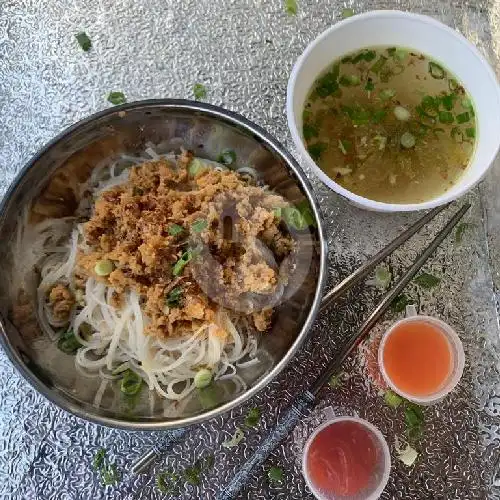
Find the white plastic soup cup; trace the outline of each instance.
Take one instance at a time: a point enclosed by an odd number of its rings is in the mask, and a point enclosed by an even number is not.
[[[457,333],[446,323],[434,317],[422,315],[418,315],[414,306],[407,306],[406,313],[407,317],[396,322],[390,329],[386,331],[381,340],[378,352],[378,362],[381,373],[385,381],[393,391],[408,400],[418,404],[426,406],[434,404],[440,401],[454,389],[462,377],[465,361],[465,357],[463,345]],[[413,395],[403,391],[395,385],[386,371],[384,364],[384,350],[388,339],[395,330],[402,325],[410,322],[429,323],[439,329],[447,339],[451,352],[451,360],[452,364],[450,372],[447,378],[436,392],[428,395],[422,396]]]
[[[487,62],[474,45],[456,31],[430,17],[398,11],[371,11],[354,16],[338,23],[327,30],[310,43],[293,68],[288,84],[287,95],[287,120],[294,143],[304,160],[326,185],[358,206],[371,210],[387,212],[410,211],[432,208],[449,202],[463,195],[480,181],[496,157],[500,146],[500,90],[495,74]],[[302,116],[306,99],[316,79],[342,55],[371,46],[399,46],[416,50],[439,62],[459,79],[472,97],[477,120],[476,147],[470,164],[458,182],[441,196],[422,203],[398,204],[374,201],[355,194],[338,184],[322,171],[307,152],[302,135]]]
[[[381,432],[373,425],[369,422],[361,418],[348,416],[344,416],[331,419],[318,427],[311,435],[304,446],[302,462],[302,472],[305,479],[306,483],[313,494],[318,500],[333,500],[329,497],[322,493],[312,481],[309,474],[307,461],[310,447],[312,443],[321,432],[330,426],[343,422],[352,422],[359,425],[365,429],[371,437],[377,449],[378,457],[378,462],[371,480],[366,489],[353,496],[343,496],[338,498],[338,500],[375,500],[379,498],[387,484],[390,475],[391,465],[391,460],[389,448],[385,439]]]

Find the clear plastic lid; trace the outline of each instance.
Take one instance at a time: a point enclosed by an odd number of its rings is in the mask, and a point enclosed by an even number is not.
[[[408,400],[421,405],[430,405],[439,402],[455,388],[462,376],[465,362],[465,356],[462,343],[458,335],[453,328],[439,319],[430,316],[418,315],[415,306],[411,305],[406,307],[406,318],[398,321],[388,330],[387,330],[382,338],[379,348],[378,355],[378,362],[381,373],[385,381],[393,391]],[[394,382],[387,372],[384,362],[384,351],[386,344],[392,333],[402,325],[413,322],[421,322],[428,323],[439,330],[443,334],[447,340],[450,348],[451,360],[451,365],[449,373],[447,377],[434,393],[426,395],[415,395],[401,389]],[[424,365],[421,369],[425,369]]]
[[[358,417],[344,416],[329,420],[317,428],[308,439],[303,452],[302,471],[308,487],[318,500],[375,500],[380,496],[388,481],[391,467],[390,453],[386,440],[378,429],[370,423]],[[316,464],[321,466],[320,472],[323,476],[327,475],[332,481],[329,487],[325,487],[317,482],[317,473],[313,469],[313,454],[318,441],[329,439],[327,432],[333,426],[338,426],[341,434],[341,441],[337,443],[331,441],[331,455],[322,456],[322,462]],[[353,424],[365,432],[365,440],[353,437],[340,426],[347,423]],[[354,481],[358,481],[357,487],[353,488],[343,488],[339,485],[335,486],[335,477],[339,478],[339,482],[344,482],[349,474],[354,475]],[[371,461],[370,467],[366,467],[366,458],[368,447]],[[362,467],[363,477],[361,481],[358,467]],[[335,456],[343,459],[335,464]],[[327,464],[329,456],[332,458],[332,464]],[[353,491],[346,493],[348,489]],[[331,467],[331,471],[327,470]]]

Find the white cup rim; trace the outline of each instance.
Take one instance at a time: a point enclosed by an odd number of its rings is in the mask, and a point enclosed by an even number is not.
[[[404,19],[413,19],[433,26],[445,32],[463,46],[464,50],[468,50],[480,63],[488,77],[498,89],[496,106],[500,109],[500,88],[495,73],[484,57],[475,46],[457,31],[435,19],[429,16],[405,12],[397,10],[375,10],[353,16],[337,23],[325,30],[309,44],[295,63],[289,78],[287,89],[287,99],[286,108],[288,125],[293,141],[301,156],[324,184],[356,205],[369,210],[384,212],[404,212],[430,209],[450,202],[462,196],[480,182],[494,161],[500,149],[500,137],[477,177],[462,183],[457,191],[453,193],[447,192],[436,198],[419,203],[399,204],[376,201],[353,193],[337,183],[326,174],[322,170],[310,156],[305,146],[296,122],[293,101],[295,86],[303,65],[317,45],[335,31],[344,26],[373,18]],[[480,141],[480,133],[477,140]]]
[[[368,429],[378,442],[383,455],[384,465],[383,473],[377,488],[364,500],[375,500],[379,498],[386,486],[390,477],[391,463],[390,451],[386,439],[378,428],[366,420],[359,417],[349,416],[340,416],[329,419],[315,429],[306,442],[302,455],[302,473],[308,487],[314,496],[319,500],[330,500],[316,489],[309,477],[307,470],[307,458],[310,446],[315,437],[323,430],[333,424],[344,421],[354,422]]]
[[[455,389],[463,374],[465,362],[465,356],[462,343],[459,336],[453,328],[442,320],[431,316],[423,315],[415,315],[400,320],[394,323],[384,334],[381,340],[378,351],[378,365],[383,378],[387,384],[395,393],[412,402],[419,404],[431,404],[441,400]],[[456,365],[450,375],[448,379],[440,390],[427,396],[419,396],[410,394],[398,388],[387,373],[384,366],[383,355],[384,350],[387,340],[397,327],[404,323],[417,322],[428,322],[433,324],[443,331],[450,345],[451,350],[453,351],[452,355],[456,357],[455,361]]]

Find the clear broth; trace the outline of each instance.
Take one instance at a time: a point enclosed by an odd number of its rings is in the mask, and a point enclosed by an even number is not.
[[[452,74],[426,56],[411,50],[393,47],[373,47],[347,55],[338,60],[316,80],[305,105],[303,120],[303,134],[309,153],[326,174],[348,190],[369,199],[391,203],[419,203],[440,196],[458,181],[469,164],[474,150],[476,131],[476,120],[471,98]]]

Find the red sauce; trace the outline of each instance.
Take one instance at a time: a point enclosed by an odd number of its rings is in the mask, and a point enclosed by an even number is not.
[[[331,424],[319,432],[311,442],[306,459],[306,467],[311,483],[325,496],[333,499],[340,495],[348,496],[357,494],[367,487],[376,470],[379,457],[378,445],[370,431],[360,424],[352,421],[340,421]]]

